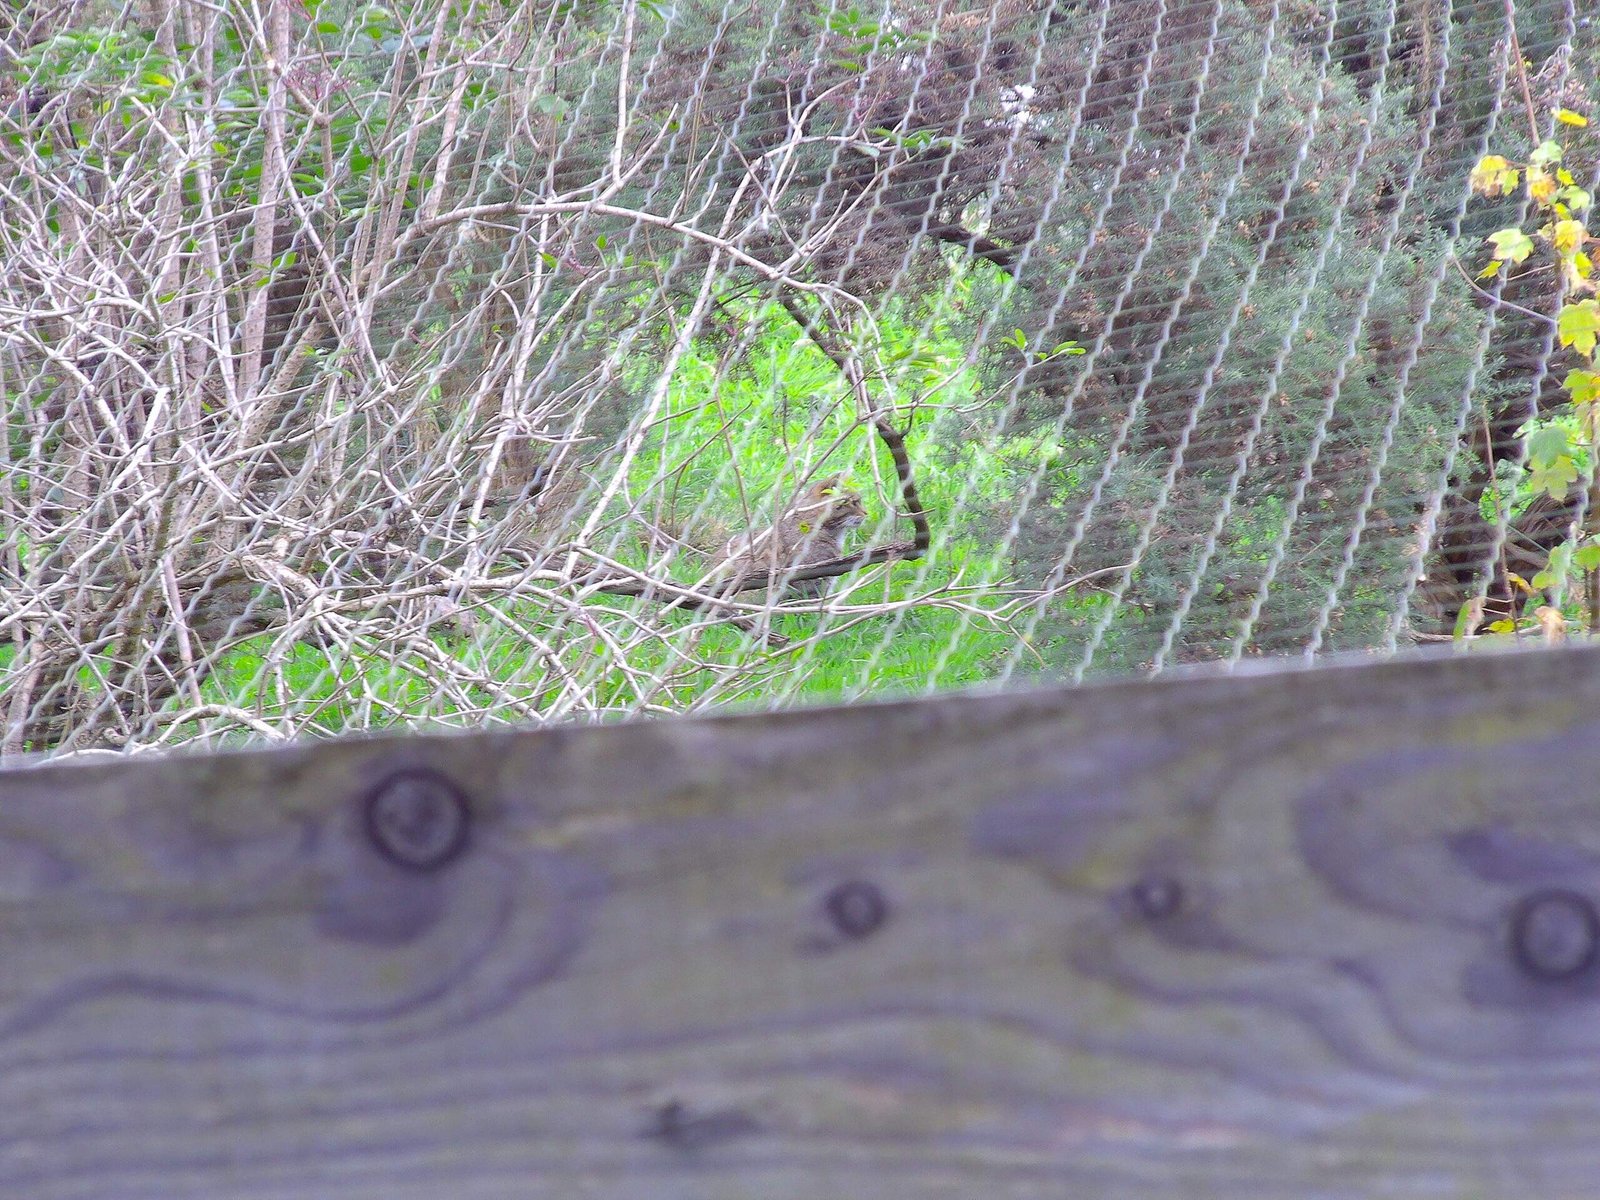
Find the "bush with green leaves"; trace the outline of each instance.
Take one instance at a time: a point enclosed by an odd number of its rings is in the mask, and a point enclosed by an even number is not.
[[[1528,579],[1512,574],[1512,581],[1528,598],[1521,611],[1488,623],[1490,633],[1513,633],[1523,627],[1554,631],[1561,608],[1591,629],[1600,628],[1600,590],[1593,581],[1600,570],[1600,535],[1595,526],[1596,440],[1600,433],[1600,374],[1595,367],[1596,346],[1600,341],[1600,312],[1593,261],[1587,249],[1597,240],[1586,227],[1594,198],[1575,173],[1563,142],[1546,138],[1523,160],[1514,162],[1499,154],[1484,155],[1471,172],[1472,189],[1488,198],[1523,195],[1537,225],[1531,234],[1519,226],[1507,226],[1488,235],[1491,257],[1477,276],[1486,281],[1517,270],[1536,278],[1551,295],[1556,339],[1576,360],[1561,380],[1567,402],[1560,409],[1535,415],[1517,433],[1526,440],[1523,460],[1507,464],[1486,498],[1506,522],[1544,498],[1564,506],[1575,484],[1583,488],[1581,504],[1571,515],[1566,535],[1548,550],[1545,563]],[[1570,133],[1588,128],[1588,117],[1562,106],[1551,113],[1555,126]],[[1588,577],[1588,586],[1581,590],[1570,587],[1575,572]],[[1477,612],[1458,626],[1457,634],[1471,633]]]

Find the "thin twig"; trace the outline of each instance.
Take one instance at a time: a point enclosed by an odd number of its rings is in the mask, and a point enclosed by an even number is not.
[[[1454,254],[1450,251],[1449,256],[1452,263],[1470,288],[1484,300],[1496,307],[1507,308],[1555,327],[1559,323],[1553,318],[1509,301],[1490,293],[1470,277]]]
[[[1526,67],[1517,31],[1515,0],[1505,0],[1504,4],[1515,73],[1521,89],[1526,114],[1530,125],[1531,145],[1538,146],[1541,142],[1541,135],[1528,81]]]

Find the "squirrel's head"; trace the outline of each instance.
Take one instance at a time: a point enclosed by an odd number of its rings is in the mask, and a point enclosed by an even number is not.
[[[853,529],[864,523],[865,507],[860,494],[844,486],[842,475],[833,475],[813,483],[802,495],[799,507],[803,520],[814,516],[817,523],[828,529],[841,530]]]

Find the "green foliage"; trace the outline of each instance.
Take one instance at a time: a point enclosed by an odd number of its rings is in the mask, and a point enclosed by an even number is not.
[[[15,59],[14,75],[30,85],[54,91],[81,89],[93,93],[105,105],[131,112],[135,106],[159,105],[175,88],[173,61],[156,48],[154,33],[126,31],[97,26],[62,32],[30,48]]]
[[[1334,646],[1366,646],[1385,637],[1394,597],[1416,574],[1415,545],[1378,533],[1436,487],[1452,453],[1462,395],[1491,389],[1476,375],[1478,324],[1471,299],[1434,281],[1448,240],[1422,218],[1436,194],[1424,183],[1403,212],[1377,202],[1394,180],[1414,177],[1414,97],[1399,89],[1372,94],[1339,71],[1314,85],[1315,52],[1268,52],[1260,27],[1244,13],[1228,10],[1206,100],[1230,116],[1182,146],[1182,130],[1143,129],[1129,152],[1142,169],[1120,175],[1114,140],[1066,179],[1064,210],[1091,222],[1055,233],[1063,250],[1038,301],[1020,292],[1016,303],[1034,325],[1061,288],[1109,331],[1084,383],[1074,360],[1043,380],[1027,417],[1050,428],[1070,402],[1069,426],[1090,448],[1068,461],[1086,484],[1028,523],[1024,580],[1045,577],[1076,537],[1075,569],[1116,568],[1146,536],[1149,545],[1119,588],[1126,605],[1102,629],[1077,627],[1078,612],[1040,621],[1047,661],[1121,671],[1145,664],[1179,603],[1215,614],[1178,634],[1173,655],[1203,659],[1227,652],[1234,637],[1266,643],[1299,639],[1321,619]],[[1190,158],[1178,191],[1162,168],[1182,151]],[[1163,281],[1121,300],[1128,278],[1147,274]],[[1073,275],[1073,252],[1087,240],[1094,251]]]
[[[859,72],[873,56],[890,56],[906,52],[928,41],[928,33],[905,29],[902,21],[883,22],[854,5],[843,11],[828,11],[820,21],[834,40],[835,52],[834,65],[846,71]]]
[[[1600,303],[1591,298],[1573,303],[1564,304],[1558,316],[1558,333],[1561,345],[1572,347],[1578,354],[1591,359],[1600,338]]]
[[[1523,265],[1542,244],[1546,245],[1559,305],[1555,323],[1558,343],[1578,356],[1582,363],[1567,372],[1564,381],[1569,401],[1565,411],[1540,416],[1523,426],[1526,469],[1511,472],[1511,495],[1504,495],[1504,481],[1497,481],[1495,504],[1516,511],[1541,495],[1562,502],[1578,481],[1595,482],[1596,432],[1600,425],[1600,378],[1591,367],[1600,337],[1600,302],[1583,294],[1596,292],[1594,266],[1586,247],[1593,241],[1584,222],[1593,199],[1563,164],[1567,154],[1561,142],[1546,139],[1532,151],[1522,169],[1501,155],[1484,156],[1470,174],[1473,189],[1491,198],[1513,193],[1523,180],[1531,207],[1543,223],[1532,236],[1514,225],[1491,233],[1486,239],[1493,248],[1493,259],[1479,277],[1498,275],[1500,267]],[[1528,588],[1550,589],[1559,603],[1566,595],[1569,574],[1574,570],[1593,571],[1599,549],[1592,532],[1578,541],[1564,541],[1554,546]],[[1588,119],[1569,108],[1554,109],[1555,123],[1568,130],[1585,128]],[[1524,619],[1550,633],[1559,610],[1545,606]],[[1599,614],[1589,614],[1591,628]],[[1516,630],[1517,622],[1501,622]]]

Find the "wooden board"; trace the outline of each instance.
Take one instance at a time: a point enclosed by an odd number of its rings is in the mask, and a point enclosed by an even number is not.
[[[874,1200],[1005,1197],[1459,1197],[1549,1200],[1600,1195],[1600,652],[1575,651],[1404,662],[595,729],[351,741],[220,757],[50,766],[0,773],[0,1196],[16,1198],[445,1200],[605,1197]]]

